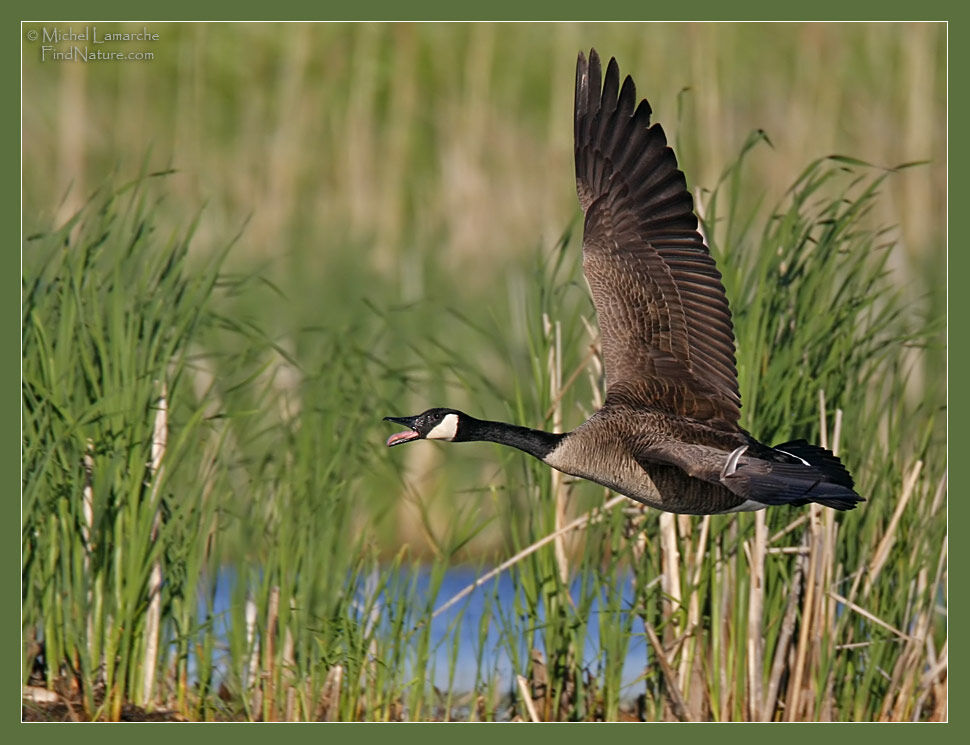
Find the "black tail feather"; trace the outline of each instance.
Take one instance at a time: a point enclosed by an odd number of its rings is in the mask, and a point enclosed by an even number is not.
[[[799,439],[776,445],[772,449],[791,455],[809,462],[811,466],[823,472],[829,481],[852,489],[855,485],[852,477],[839,458],[830,451],[822,447],[813,445],[803,439]]]
[[[845,510],[853,509],[863,498],[855,492],[853,479],[838,457],[824,448],[810,444],[804,440],[795,440],[774,446],[771,450],[772,460],[768,462],[762,461],[761,467],[751,464],[739,469],[735,475],[746,479],[746,495],[751,499],[770,505],[787,504],[801,506],[814,502],[834,509]]]

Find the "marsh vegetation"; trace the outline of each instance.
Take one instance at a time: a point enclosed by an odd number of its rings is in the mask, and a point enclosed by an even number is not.
[[[25,56],[24,152],[22,617],[24,685],[57,692],[76,718],[118,719],[130,705],[188,719],[426,720],[439,719],[923,720],[946,718],[946,493],[943,161],[944,29],[925,25],[775,26],[159,25],[163,40],[151,65],[39,66]],[[595,321],[582,274],[572,170],[570,112],[574,53],[593,44],[634,73],[679,154],[735,314],[743,425],[765,442],[804,437],[838,451],[868,502],[843,515],[818,507],[705,517],[661,515],[494,445],[420,445],[387,452],[382,417],[447,404],[490,418],[565,430],[581,422],[602,396]],[[448,606],[456,568],[478,577],[505,563],[502,572]],[[818,82],[822,54],[840,55],[840,79]],[[624,671],[633,649],[641,668],[632,680]]]

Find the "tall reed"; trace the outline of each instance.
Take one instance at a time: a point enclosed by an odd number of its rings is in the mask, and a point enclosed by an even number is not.
[[[208,304],[224,252],[189,271],[187,251],[192,229],[164,236],[149,218],[156,197],[146,176],[115,192],[104,191],[58,231],[29,239],[24,250],[23,384],[24,458],[23,511],[23,619],[25,634],[41,644],[47,685],[66,680],[80,686],[87,710],[117,718],[125,700],[148,704],[155,699],[160,677],[172,672],[185,686],[188,630],[184,626],[195,613],[180,606],[184,598],[192,599],[199,576],[211,568],[207,538],[218,522],[218,508],[207,496],[213,464],[223,455],[218,442],[205,444],[205,411],[191,388],[191,341],[213,319]],[[160,626],[164,606],[180,651],[174,671],[159,646],[167,643]]]

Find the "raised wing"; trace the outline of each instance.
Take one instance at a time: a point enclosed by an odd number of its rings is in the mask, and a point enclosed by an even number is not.
[[[649,123],[651,108],[645,99],[636,105],[635,85],[628,75],[620,89],[618,64],[611,58],[601,87],[601,68],[598,54],[592,49],[588,61],[581,52],[577,64],[574,128],[577,189],[585,215],[583,265],[598,315],[607,383],[607,404],[621,403],[709,421],[714,426],[736,427],[740,411],[731,317],[720,274],[697,229],[692,197],[660,125]]]

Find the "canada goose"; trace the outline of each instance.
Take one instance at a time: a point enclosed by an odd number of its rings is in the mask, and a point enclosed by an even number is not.
[[[479,420],[455,409],[433,408],[413,417],[385,417],[408,428],[389,437],[387,447],[422,439],[495,442],[515,447],[568,474],[594,481],[651,507],[677,513],[711,514],[762,509],[769,505],[817,503],[840,510],[852,509],[862,498],[854,491],[852,478],[836,456],[801,439],[770,447],[759,442],[738,425],[740,405],[731,317],[720,274],[701,237],[686,180],[659,124],[649,125],[651,108],[645,99],[636,105],[635,85],[628,75],[620,87],[618,63],[611,58],[601,85],[601,64],[595,49],[588,59],[580,52],[577,64],[574,115],[575,158],[578,196],[584,212],[583,267],[598,316],[607,394],[603,407],[571,433],[551,433],[499,422]]]

